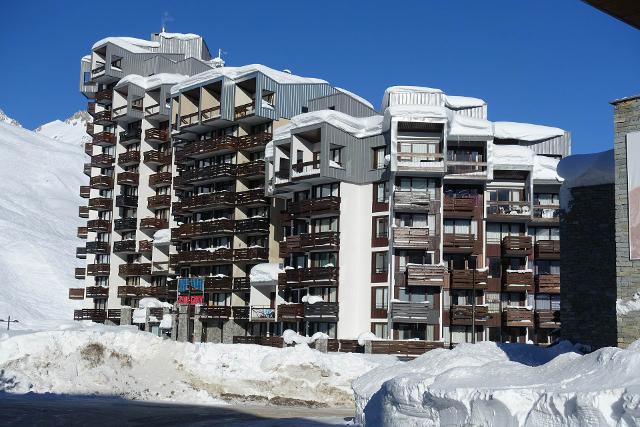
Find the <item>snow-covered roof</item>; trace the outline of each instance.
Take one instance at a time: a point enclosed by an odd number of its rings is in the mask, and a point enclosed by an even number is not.
[[[493,147],[494,165],[504,165],[513,168],[517,168],[521,166],[525,167],[529,169],[533,168],[535,158],[536,154],[530,148],[518,145],[498,145],[494,144]]]
[[[118,88],[123,87],[129,84],[133,84],[145,90],[148,90],[166,84],[174,85],[185,80],[188,76],[178,74],[166,73],[161,73],[146,77],[135,74],[127,75],[118,82],[115,87]]]
[[[526,141],[538,141],[565,135],[565,131],[559,128],[525,123],[496,121],[494,124],[494,137],[498,139],[512,139]]]
[[[612,149],[604,152],[568,156],[560,161],[557,168],[558,174],[565,180],[562,188],[570,188],[584,186],[589,186],[614,183],[615,175],[614,152]]]
[[[348,96],[358,101],[372,109],[375,110],[373,106],[369,101],[354,93],[345,89],[337,87],[334,88],[339,92],[343,93]]]
[[[151,52],[160,47],[160,43],[156,41],[152,41],[130,37],[109,37],[102,39],[93,44],[92,51],[108,43],[111,43],[129,51],[133,53],[144,53]]]
[[[451,109],[461,109],[466,108],[481,107],[487,105],[485,101],[481,99],[471,97],[459,96],[445,95],[445,106]]]
[[[362,138],[370,136],[377,135],[382,133],[382,126],[383,116],[377,115],[369,117],[357,118],[341,112],[333,110],[322,110],[301,114],[293,117],[289,123],[276,129],[273,136],[273,141],[289,138],[292,130],[303,127],[325,122],[358,138]]]
[[[433,122],[440,123],[448,119],[447,109],[441,106],[425,105],[421,104],[419,105],[392,105],[386,108],[384,112],[384,129],[387,130],[390,128],[391,119],[393,118],[402,121],[427,122]]]
[[[190,33],[177,33],[161,32],[157,34],[162,38],[169,39],[190,40],[201,38],[201,36],[196,34]]]
[[[480,138],[493,139],[493,123],[485,119],[471,117],[451,112],[449,115],[450,118],[448,132],[448,137],[454,140],[457,138]]]
[[[257,264],[251,268],[249,277],[251,283],[273,282],[278,280],[278,275],[284,271],[280,269],[279,263],[261,263]]]
[[[435,88],[415,86],[391,86],[386,89],[383,96],[382,105],[385,109],[389,104],[389,99],[392,94],[409,93],[418,93],[439,94],[443,94],[442,90]]]
[[[557,170],[559,159],[546,156],[542,155],[535,155],[534,160],[533,177],[534,181],[540,180],[541,181],[549,181],[562,182],[564,179],[558,175]]]
[[[258,72],[262,73],[273,80],[281,84],[326,84],[326,80],[299,76],[285,72],[276,70],[261,64],[250,64],[245,66],[235,67],[220,67],[197,74],[189,78],[172,88],[171,93],[173,94],[214,81],[222,77],[226,77],[234,80],[238,80],[252,73]]]

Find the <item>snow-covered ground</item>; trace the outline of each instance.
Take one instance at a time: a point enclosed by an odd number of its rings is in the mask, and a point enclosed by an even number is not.
[[[195,404],[214,404],[224,400],[245,400],[253,402],[303,406],[353,407],[352,381],[372,369],[382,367],[386,369],[399,363],[394,356],[335,353],[321,353],[303,344],[283,349],[245,344],[181,343],[160,338],[132,327],[119,327],[77,323],[62,329],[45,331],[14,331],[0,333],[0,390],[15,393],[49,393],[87,395],[96,394],[121,396],[129,399],[167,401]]]
[[[88,182],[83,173],[84,153],[79,129],[85,130],[80,116],[68,121],[75,124],[60,122],[55,125],[57,141],[44,135],[53,126],[43,125],[42,135],[11,124],[11,119],[5,118],[0,121],[0,169],[2,176],[0,184],[0,274],[2,281],[0,288],[0,319],[9,316],[21,322],[11,327],[20,328],[57,324],[62,320],[72,319],[72,310],[77,304],[68,299],[68,288],[76,284],[73,274],[75,266],[79,266],[75,256],[75,248],[81,243],[76,237],[77,227],[84,224],[78,216],[78,207],[83,201],[79,196],[79,186]]]
[[[640,424],[640,340],[627,349],[604,348],[587,355],[580,354],[577,347],[565,342],[549,349],[522,344],[498,344],[488,342],[458,345],[454,350],[434,350],[410,362],[390,368],[384,367],[372,370],[354,382],[357,409],[356,420],[372,426],[455,426],[462,425],[485,426],[636,426]]]

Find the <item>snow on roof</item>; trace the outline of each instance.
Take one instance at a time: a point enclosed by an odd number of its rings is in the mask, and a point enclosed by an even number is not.
[[[494,137],[498,139],[513,139],[525,141],[538,141],[565,135],[565,131],[559,128],[526,123],[510,122],[498,122],[494,122]]]
[[[291,131],[295,129],[325,122],[354,136],[360,138],[381,134],[382,130],[382,126],[383,116],[377,115],[369,117],[357,118],[341,112],[333,110],[322,110],[301,114],[293,117],[289,123],[276,129],[273,136],[273,140],[281,140],[291,137]]]
[[[81,60],[87,62],[91,61],[91,55],[86,55],[82,57]]]
[[[191,40],[199,38],[201,38],[201,36],[196,34],[190,33],[177,33],[162,32],[158,33],[158,35],[163,38],[168,39],[174,39],[185,40]]]
[[[450,115],[450,119],[448,131],[448,137],[455,140],[455,138],[476,137],[491,139],[493,138],[493,123],[485,119],[471,117],[451,112]]]
[[[358,101],[372,109],[375,110],[375,109],[371,103],[365,99],[354,93],[342,88],[336,87],[335,88],[336,90]]]
[[[485,101],[481,99],[471,97],[459,96],[445,95],[445,106],[452,109],[460,109],[477,107],[481,107],[487,105]]]
[[[570,188],[582,186],[588,186],[614,183],[615,174],[614,155],[613,149],[603,152],[568,156],[559,162],[557,170],[559,175],[565,180],[563,186],[565,188]]]
[[[273,160],[275,153],[273,140],[266,144],[265,149],[264,156],[265,160],[270,161],[268,160]]]
[[[251,283],[258,282],[270,282],[275,281],[277,282],[279,273],[284,272],[280,268],[279,263],[261,263],[252,267],[250,273],[249,277]]]
[[[533,167],[536,154],[530,148],[517,145],[504,145],[494,144],[493,149],[494,165],[524,166]]]
[[[118,88],[123,87],[129,84],[133,84],[145,90],[147,90],[166,84],[174,85],[185,80],[188,76],[178,74],[166,73],[160,73],[147,77],[142,76],[135,74],[131,74],[126,76],[117,83],[115,87]]]
[[[325,80],[313,78],[303,77],[270,68],[261,64],[250,64],[245,66],[235,67],[223,67],[217,68],[200,73],[193,76],[172,88],[171,93],[174,94],[218,79],[223,76],[234,80],[240,79],[252,73],[259,72],[265,75],[280,84],[327,84]]]
[[[160,47],[160,43],[156,41],[152,41],[130,37],[107,37],[93,44],[92,51],[108,43],[111,43],[120,47],[133,53],[147,53],[159,48]]]
[[[162,302],[159,300],[155,298],[150,297],[147,297],[143,298],[139,301],[138,308],[171,308],[172,306],[171,304],[166,302]]]
[[[386,108],[384,112],[384,130],[388,130],[390,128],[391,118],[398,119],[401,121],[426,122],[439,122],[446,121],[448,117],[447,110],[443,106],[423,105],[393,105]]]
[[[534,161],[533,176],[533,180],[538,180],[553,181],[562,182],[564,179],[558,175],[557,170],[559,159],[546,156],[542,155],[535,155]]]
[[[385,89],[383,97],[382,104],[383,108],[389,106],[389,99],[391,94],[406,93],[432,93],[443,94],[442,90],[435,88],[415,86],[392,86]]]

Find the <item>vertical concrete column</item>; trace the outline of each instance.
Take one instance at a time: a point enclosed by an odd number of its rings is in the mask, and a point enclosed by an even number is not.
[[[184,342],[188,341],[189,318],[188,305],[179,305],[178,310],[177,341]]]
[[[195,343],[200,343],[202,340],[203,324],[200,318],[200,314],[195,314],[194,317],[193,341]]]
[[[366,340],[368,341],[365,341],[364,350],[365,354],[371,354],[372,352],[372,343],[370,340]]]
[[[125,306],[121,308],[121,315],[120,324],[121,326],[130,325],[132,324],[132,313],[133,311],[131,307]]]
[[[149,312],[149,308],[145,308],[145,331],[148,332],[152,332],[150,322],[149,324],[149,319],[150,315]]]
[[[171,318],[172,318],[171,331],[171,339],[175,341],[178,337],[178,314],[174,312],[170,314]]]
[[[328,340],[325,338],[320,338],[315,341],[315,349],[321,352],[326,353],[328,352]]]

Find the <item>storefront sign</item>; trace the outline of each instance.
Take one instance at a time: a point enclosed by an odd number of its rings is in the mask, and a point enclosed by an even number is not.
[[[203,298],[202,294],[197,296],[178,296],[177,302],[179,304],[194,305],[203,304]]]

